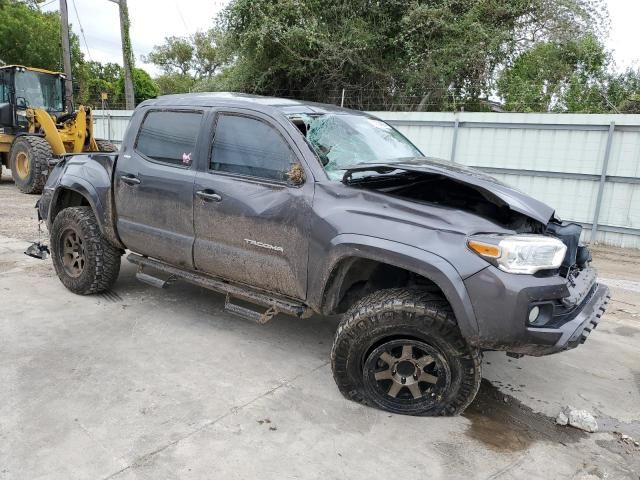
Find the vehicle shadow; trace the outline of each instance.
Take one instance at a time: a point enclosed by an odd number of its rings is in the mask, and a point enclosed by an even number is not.
[[[105,302],[127,303],[140,298],[149,300],[155,304],[171,303],[176,311],[187,315],[195,310],[204,313],[200,320],[212,327],[230,329],[243,336],[254,335],[276,348],[281,348],[284,339],[295,342],[305,350],[320,358],[329,358],[334,335],[340,320],[337,316],[329,318],[316,316],[306,319],[299,319],[279,314],[263,326],[237,317],[224,310],[225,295],[179,281],[167,289],[157,289],[137,281],[135,277],[136,267],[123,260],[121,275],[113,290],[101,295]],[[498,387],[484,378],[478,395],[462,416],[470,420],[468,435],[495,451],[521,451],[538,441],[550,441],[566,445],[577,442],[586,437],[585,432],[556,425],[554,419],[533,410],[515,398],[501,391]]]

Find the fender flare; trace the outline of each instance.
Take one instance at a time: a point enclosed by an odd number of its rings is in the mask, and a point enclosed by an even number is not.
[[[341,262],[348,258],[356,258],[372,260],[387,264],[413,272],[426,278],[433,282],[441,289],[452,308],[463,336],[472,343],[478,337],[479,329],[472,303],[463,280],[457,270],[444,258],[431,252],[406,244],[374,237],[356,234],[340,234],[331,241],[331,250],[327,256],[323,267],[318,271],[322,272],[321,286],[322,296],[316,299],[321,306],[322,313],[327,314],[331,306],[327,298],[336,283],[340,284],[341,280],[335,278],[336,270]]]
[[[67,173],[62,177],[53,194],[48,212],[47,225],[50,230],[54,220],[51,216],[62,192],[65,191],[72,191],[79,194],[87,200],[96,218],[101,233],[108,241],[118,248],[125,249],[115,230],[112,220],[111,213],[111,208],[108,196],[103,201],[94,186],[86,180],[80,177]]]

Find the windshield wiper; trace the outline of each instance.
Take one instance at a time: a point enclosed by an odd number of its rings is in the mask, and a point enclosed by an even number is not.
[[[379,175],[384,175],[403,169],[399,167],[386,164],[357,164],[350,167],[346,167],[343,175],[342,182],[347,185],[367,181],[370,179],[374,179],[379,178]],[[377,173],[378,175],[372,175],[353,179],[353,173],[360,172],[368,172],[368,171]]]

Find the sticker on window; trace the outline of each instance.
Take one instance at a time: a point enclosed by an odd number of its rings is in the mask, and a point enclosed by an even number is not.
[[[191,152],[187,153],[185,151],[182,155],[182,163],[186,165],[190,165],[192,160],[191,159],[192,154]]]

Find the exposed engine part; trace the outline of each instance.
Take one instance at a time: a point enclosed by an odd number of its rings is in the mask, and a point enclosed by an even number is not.
[[[587,247],[580,244],[580,238],[582,231],[582,226],[575,223],[561,223],[550,222],[547,227],[547,233],[560,239],[567,246],[567,251],[563,262],[560,269],[560,274],[566,276],[573,267],[583,268],[591,259],[591,255]],[[580,261],[578,261],[578,254],[580,251]]]
[[[506,228],[521,233],[543,233],[544,227],[541,223],[513,210],[505,202],[483,190],[441,175],[415,172],[407,172],[402,174],[388,175],[381,175],[363,182],[354,182],[354,185],[375,190],[411,200],[444,206],[469,212],[491,220]]]

